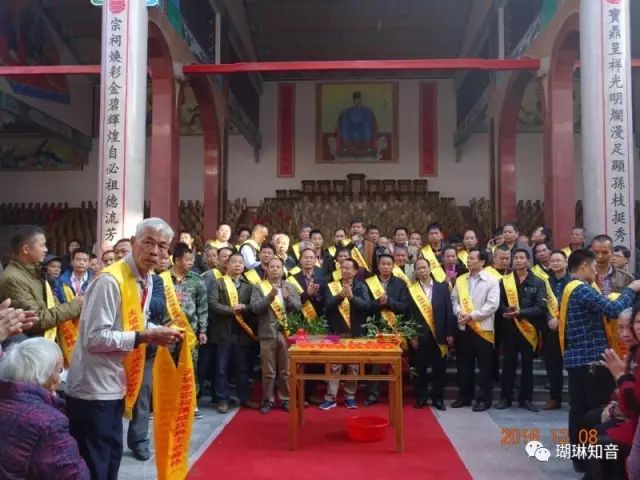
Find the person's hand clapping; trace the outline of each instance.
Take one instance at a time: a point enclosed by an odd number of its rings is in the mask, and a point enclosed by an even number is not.
[[[611,373],[616,380],[626,372],[626,362],[618,356],[614,349],[606,349],[602,354],[603,361],[604,365],[608,368]]]
[[[0,342],[13,335],[17,335],[30,328],[37,319],[35,312],[25,312],[19,309],[10,308],[11,300],[7,299],[0,304]]]

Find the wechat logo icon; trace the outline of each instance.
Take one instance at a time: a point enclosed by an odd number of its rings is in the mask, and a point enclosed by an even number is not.
[[[551,455],[550,451],[544,447],[542,443],[538,441],[531,441],[526,444],[525,449],[529,457],[535,457],[538,461],[543,462],[548,462]]]

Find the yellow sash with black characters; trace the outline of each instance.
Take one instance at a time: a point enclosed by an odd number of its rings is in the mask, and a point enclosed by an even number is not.
[[[515,307],[519,309],[519,301],[515,277],[513,273],[509,273],[511,274],[504,276],[502,280],[509,306]],[[536,328],[526,319],[514,319],[515,324],[518,329],[531,345],[534,351],[537,347],[538,337]]]
[[[424,258],[429,262],[431,273],[434,279],[439,282],[444,283],[446,280],[446,274],[444,270],[438,261],[430,245],[426,245],[426,246],[422,248],[421,252]]]
[[[338,309],[342,317],[346,324],[349,329],[351,328],[350,309],[350,304],[349,300],[345,297],[338,306]],[[340,281],[336,281],[328,284],[328,288],[333,296],[338,296],[342,289],[342,285]]]
[[[283,303],[280,303],[277,295],[271,303],[270,306],[277,320],[283,328],[284,333],[287,338],[290,334],[286,319],[286,315],[283,296]],[[274,287],[271,284],[268,280],[264,280],[259,283],[259,285],[262,291],[265,296],[268,296]],[[282,288],[284,291],[284,284]]]
[[[468,261],[468,256],[469,254],[467,250],[465,249],[464,249],[457,253],[457,255],[458,259],[462,262],[465,267],[468,267],[467,263]]]
[[[432,334],[434,339],[437,342],[436,328],[433,313],[432,305],[419,282],[415,282],[409,286],[409,291],[425,322],[429,328]],[[442,356],[446,357],[448,349],[446,345],[438,344]]]
[[[469,272],[463,275],[458,277],[456,281],[456,287],[458,291],[458,296],[460,304],[461,312],[465,314],[470,314],[474,311],[474,307],[470,293],[468,281],[469,277]],[[479,336],[493,345],[494,343],[494,331],[486,331],[481,329],[479,323],[471,320],[467,325]]]
[[[609,346],[622,358],[628,353],[628,347],[618,340],[617,325],[617,318],[612,318],[603,316],[603,325]],[[613,301],[617,299],[621,294],[613,292],[606,297],[610,300]],[[601,289],[595,281],[592,285],[598,292],[602,294]]]
[[[402,269],[402,268],[397,265],[394,264],[393,270],[392,272],[393,276],[397,277],[403,280],[407,286],[407,287],[411,287],[411,282]]]
[[[252,284],[253,285],[255,285],[261,282],[262,280],[255,269],[252,269],[245,272],[244,275],[248,282]]]
[[[304,317],[308,320],[312,320],[317,318],[318,316],[312,303],[309,299],[302,304],[301,309]],[[288,282],[295,286],[299,294],[302,294],[304,291],[302,287],[296,278],[292,275],[287,278]]]
[[[230,306],[239,304],[239,296],[235,285],[232,279],[227,275],[222,277],[229,300]],[[257,341],[257,338],[250,326],[245,322],[242,313],[238,313],[233,315],[240,326],[250,338]]]
[[[351,251],[352,258],[357,262],[360,267],[365,269],[370,272],[370,269],[361,253],[360,252],[357,247],[353,247]]]
[[[385,292],[385,291],[377,275],[373,275],[365,280],[371,292],[374,299],[379,300]],[[389,326],[394,327],[397,321],[395,313],[388,309],[383,308],[380,312],[381,316],[386,322]]]

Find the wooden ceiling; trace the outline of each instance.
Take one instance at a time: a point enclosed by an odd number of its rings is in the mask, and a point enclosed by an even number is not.
[[[260,61],[313,60],[411,59],[420,58],[449,58],[457,56],[463,39],[472,0],[244,0],[257,55]]]

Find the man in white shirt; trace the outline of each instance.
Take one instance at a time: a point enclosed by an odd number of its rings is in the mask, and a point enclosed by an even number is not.
[[[497,280],[483,270],[486,260],[486,253],[476,249],[469,250],[467,261],[469,273],[459,276],[452,293],[453,313],[458,319],[458,334],[456,338],[456,352],[459,383],[460,388],[458,398],[450,407],[455,408],[469,406],[475,394],[475,367],[477,358],[479,371],[479,390],[473,410],[477,412],[489,409],[492,401],[492,353],[494,346],[494,315],[500,304],[500,288]]]
[[[121,269],[126,279],[133,277],[138,290],[134,292],[126,290],[132,283],[128,281],[120,282],[109,269],[95,279],[87,289],[80,321],[79,333],[67,379],[66,390],[70,432],[74,437],[94,479],[109,480],[117,478],[123,450],[123,438],[122,417],[124,410],[124,401],[128,380],[124,365],[125,356],[143,343],[167,346],[181,340],[181,334],[174,329],[163,327],[124,331],[123,310],[123,298],[130,298],[141,306],[142,318],[136,318],[142,325],[146,324],[153,287],[152,271],[159,264],[160,256],[166,253],[173,236],[172,228],[159,218],[148,218],[139,223],[132,241],[132,254],[125,257],[124,263],[117,263],[108,268]],[[134,308],[129,312],[129,316],[136,313]]]
[[[246,269],[249,270],[256,267],[261,263],[257,257],[261,245],[268,237],[268,229],[264,225],[256,224],[253,228],[251,237],[242,244],[239,250],[243,257]]]

